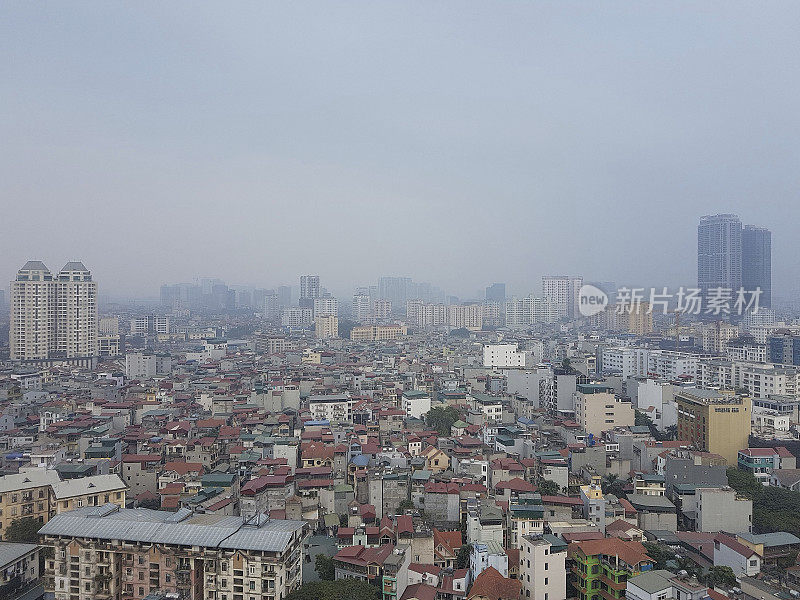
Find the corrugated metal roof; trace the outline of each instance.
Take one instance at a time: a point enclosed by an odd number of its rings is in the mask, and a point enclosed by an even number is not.
[[[280,552],[286,549],[295,534],[302,531],[305,523],[301,521],[259,519],[258,524],[245,524],[241,517],[209,514],[195,515],[174,523],[177,514],[140,508],[124,509],[103,515],[104,507],[89,507],[57,515],[48,521],[39,531],[40,535],[51,535],[170,544],[176,545]]]

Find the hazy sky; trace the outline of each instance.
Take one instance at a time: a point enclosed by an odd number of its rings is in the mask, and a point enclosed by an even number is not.
[[[505,281],[520,295],[537,288],[543,273],[572,273],[599,280],[667,286],[696,280],[696,220],[701,214],[731,212],[773,231],[773,285],[778,295],[797,291],[800,160],[800,4],[796,2],[571,3],[557,2],[108,2],[0,2],[0,199],[0,281],[7,282],[27,259],[42,259],[55,271],[69,259],[81,259],[93,271],[103,293],[152,297],[164,281],[191,281],[198,275],[219,276],[231,284],[296,284],[299,273],[320,273],[324,285],[343,294],[388,275],[409,275],[464,296],[493,281]]]

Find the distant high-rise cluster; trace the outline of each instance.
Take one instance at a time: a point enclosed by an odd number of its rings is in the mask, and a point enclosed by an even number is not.
[[[80,262],[68,262],[55,277],[41,261],[28,261],[18,272],[15,280],[11,282],[11,320],[9,334],[11,360],[30,361],[57,359],[91,359],[98,355],[97,283],[92,280],[91,272]]]
[[[764,228],[747,225],[743,227],[740,218],[734,214],[719,214],[701,217],[698,227],[698,251],[697,270],[698,286],[705,295],[710,289],[719,288],[735,290],[742,288],[751,292],[759,287],[762,291],[759,301],[760,306],[771,307],[771,232]]]

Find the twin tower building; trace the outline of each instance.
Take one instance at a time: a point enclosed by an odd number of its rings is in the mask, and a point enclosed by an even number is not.
[[[12,360],[34,363],[65,362],[79,366],[91,367],[96,363],[98,352],[98,328],[97,283],[92,280],[91,272],[80,262],[69,262],[54,276],[42,261],[28,261],[18,272],[15,280],[11,282],[10,355]]]

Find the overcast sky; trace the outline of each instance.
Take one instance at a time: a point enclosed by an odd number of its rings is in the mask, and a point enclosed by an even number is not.
[[[537,289],[542,274],[565,273],[628,284],[687,285],[696,279],[696,225],[699,215],[728,211],[773,231],[773,284],[777,295],[797,291],[800,160],[800,4],[796,2],[571,3],[559,2],[127,2],[4,2],[0,4],[0,203],[0,281],[8,282],[27,259],[42,259],[55,271],[71,258],[85,261],[106,294],[154,297],[161,283],[218,275],[230,284],[296,285],[300,273],[320,273],[323,284],[343,295],[384,275],[408,275],[465,296],[493,281],[506,281],[518,295]]]

